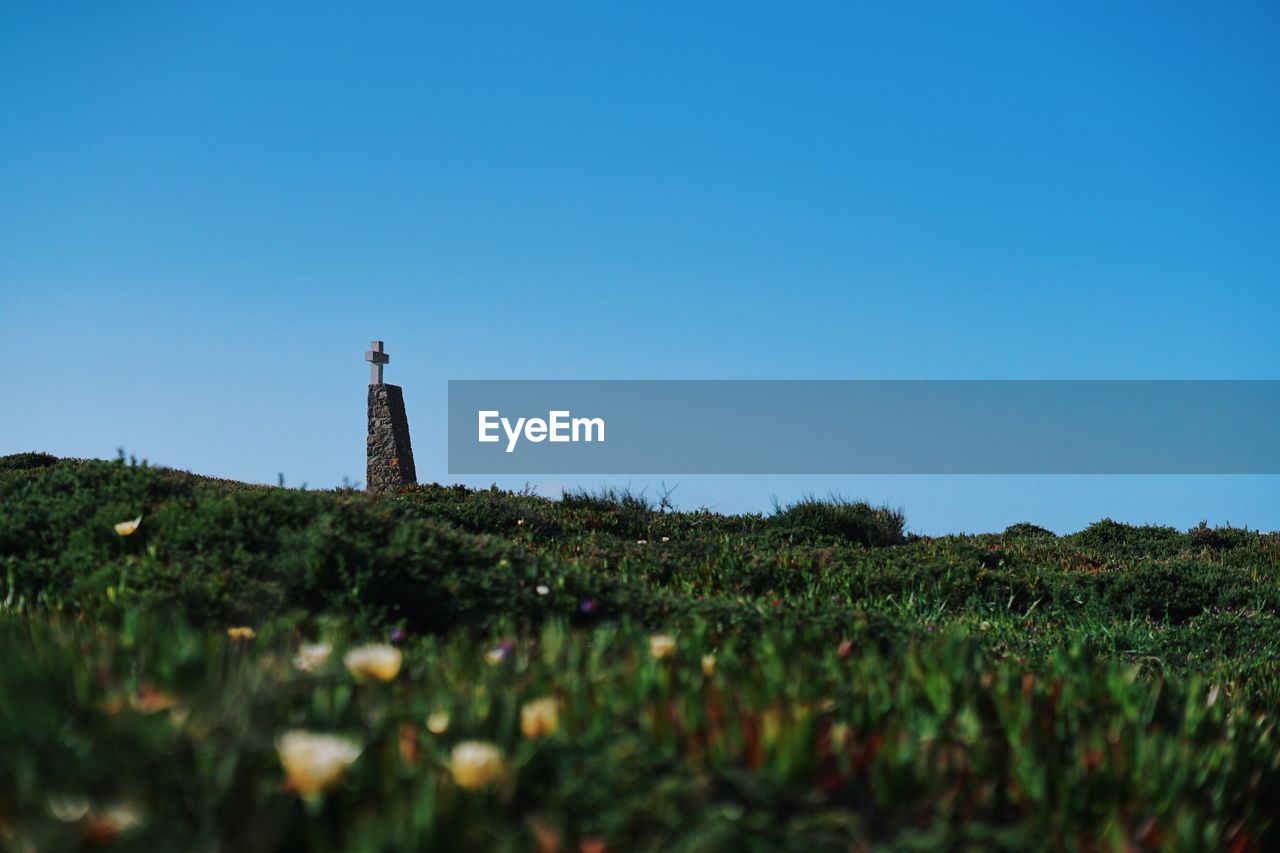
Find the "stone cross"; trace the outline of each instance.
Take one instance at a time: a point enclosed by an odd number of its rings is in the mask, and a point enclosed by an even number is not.
[[[401,386],[383,383],[383,366],[389,362],[389,356],[385,351],[383,341],[374,340],[364,358],[371,363],[370,382],[367,389],[368,407],[367,464],[367,490],[372,493],[387,494],[416,483],[416,474],[407,419]]]
[[[365,360],[371,362],[370,375],[370,385],[383,385],[383,366],[389,362],[389,356],[384,350],[384,341],[374,340],[371,343],[371,350],[365,352]]]

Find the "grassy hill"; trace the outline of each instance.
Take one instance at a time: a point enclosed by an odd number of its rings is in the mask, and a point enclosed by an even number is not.
[[[427,485],[386,498],[246,485],[130,463],[66,460],[30,453],[0,459],[0,847],[43,850],[97,844],[124,849],[651,849],[1068,848],[1263,849],[1280,845],[1280,758],[1273,718],[1280,698],[1280,535],[1225,528],[1134,527],[1105,520],[1062,538],[1029,523],[981,536],[920,537],[904,534],[902,513],[853,501],[810,499],[766,516],[664,511],[632,493],[533,495]],[[340,739],[308,742],[288,735],[301,730]]]

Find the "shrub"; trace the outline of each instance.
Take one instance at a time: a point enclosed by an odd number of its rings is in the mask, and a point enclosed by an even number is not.
[[[874,506],[864,501],[853,500],[837,495],[831,495],[824,501],[811,496],[804,498],[784,508],[777,508],[770,521],[771,528],[790,536],[806,537],[835,537],[869,547],[899,545],[906,541],[904,535],[905,513],[900,509],[892,509],[886,505]]]
[[[1023,522],[1011,525],[1006,528],[1003,533],[1003,537],[1032,538],[1057,538],[1055,533],[1043,527],[1031,523]]]
[[[1108,553],[1116,557],[1129,558],[1154,557],[1173,557],[1191,544],[1185,534],[1170,526],[1137,526],[1114,521],[1108,518],[1094,523],[1082,531],[1067,538],[1078,546]]]

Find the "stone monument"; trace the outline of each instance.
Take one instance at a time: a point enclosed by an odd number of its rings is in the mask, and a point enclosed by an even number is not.
[[[401,387],[383,383],[383,367],[390,361],[382,340],[374,340],[364,358],[370,362],[370,382],[368,391],[367,482],[367,491],[380,494],[394,492],[402,486],[416,484],[416,474]]]

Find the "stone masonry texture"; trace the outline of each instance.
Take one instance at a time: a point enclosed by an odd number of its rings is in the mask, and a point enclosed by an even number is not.
[[[402,486],[416,484],[416,474],[401,386],[371,383],[368,387],[367,489],[371,493],[391,493]]]

